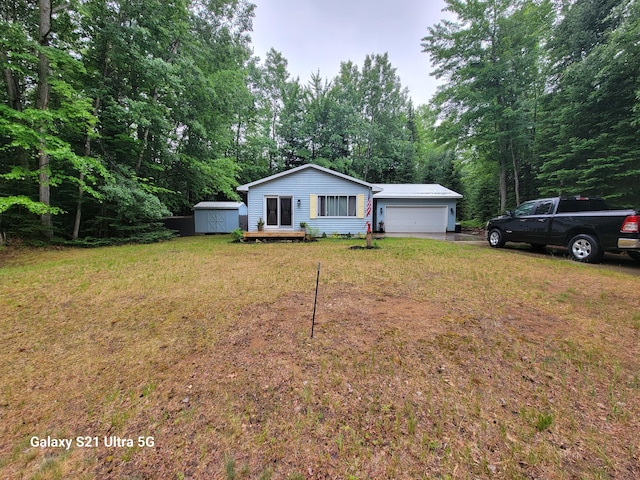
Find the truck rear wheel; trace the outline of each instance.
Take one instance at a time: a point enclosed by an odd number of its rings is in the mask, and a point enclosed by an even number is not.
[[[579,234],[571,239],[568,245],[569,252],[574,260],[586,263],[599,263],[602,259],[604,253],[599,245],[597,240],[593,236],[586,234]]]
[[[640,252],[636,251],[631,251],[627,252],[630,257],[636,261],[639,261],[640,263]]]

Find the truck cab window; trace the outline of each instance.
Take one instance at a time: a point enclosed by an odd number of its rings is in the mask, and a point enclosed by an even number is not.
[[[551,201],[544,201],[539,203],[535,211],[536,216],[537,215],[544,215],[552,213],[553,207],[553,202]]]
[[[536,203],[535,201],[529,201],[531,202],[526,202],[520,205],[515,209],[514,214],[516,216],[520,216],[531,215],[533,212],[534,207]]]

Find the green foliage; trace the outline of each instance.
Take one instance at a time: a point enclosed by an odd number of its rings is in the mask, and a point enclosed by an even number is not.
[[[142,244],[149,244],[169,240],[175,237],[173,232],[163,227],[159,222],[150,226],[146,232],[139,229],[135,232],[128,232],[124,237],[106,237],[98,238],[90,236],[86,236],[80,239],[72,240],[65,239],[58,237],[54,237],[50,243],[56,245],[86,248],[94,248],[108,246],[120,245],[133,243]]]
[[[486,225],[486,223],[487,222],[476,219],[472,219],[474,220],[464,220],[460,222],[461,227],[464,229],[484,229]]]
[[[342,65],[350,70],[349,75],[358,81],[346,92],[357,92],[354,111],[358,114],[358,120],[353,127],[355,133],[354,138],[353,170],[363,179],[374,182],[402,183],[415,176],[413,149],[411,145],[410,130],[406,128],[412,111],[407,90],[402,88],[400,80],[390,62],[387,54],[381,55],[366,56],[360,73],[349,64]]]
[[[155,194],[149,192],[146,183],[133,175],[125,169],[118,169],[98,187],[99,201],[89,199],[83,203],[83,212],[87,219],[83,222],[80,234],[81,240],[74,240],[74,244],[89,246],[137,241],[141,243],[146,243],[172,237],[172,232],[164,227],[161,222],[162,218],[171,214]]]
[[[306,225],[305,229],[306,233],[305,238],[306,241],[314,241],[319,237],[320,233],[320,232],[319,228],[311,227]]]
[[[114,177],[114,181],[102,186],[101,190],[105,207],[113,212],[113,218],[123,222],[132,223],[139,221],[150,221],[159,220],[165,216],[169,216],[171,213],[160,201],[156,196],[148,192],[137,181],[122,176]]]
[[[574,3],[566,11],[562,22],[558,23],[549,53],[557,66],[555,87],[546,98],[542,127],[547,140],[539,146],[545,161],[540,170],[540,178],[544,181],[543,194],[597,194],[610,199],[612,203],[636,207],[640,189],[637,179],[640,174],[640,143],[637,135],[640,75],[640,54],[637,47],[637,39],[640,32],[640,5],[637,1],[611,0],[604,2],[582,0]]]
[[[457,149],[457,161],[471,162],[477,166],[459,165],[465,197],[463,208],[464,216],[479,219],[536,195],[595,194],[607,197],[615,204],[630,206],[636,203],[639,194],[640,150],[637,133],[639,107],[640,61],[637,44],[640,27],[640,4],[634,0],[581,0],[565,3],[556,13],[547,0],[502,0],[498,2],[447,2],[447,9],[458,17],[455,21],[444,21],[431,28],[422,43],[436,65],[435,76],[446,80],[435,99],[439,121],[435,142],[427,135],[427,146],[448,145]],[[428,160],[421,165],[425,176],[436,176],[437,172]],[[494,206],[495,192],[499,195],[499,205]]]
[[[198,200],[239,199],[235,186],[296,166],[311,162],[372,182],[439,183],[464,194],[459,210],[463,218],[481,221],[512,204],[539,194],[600,194],[618,205],[632,206],[640,195],[640,146],[636,129],[640,123],[640,56],[636,41],[640,33],[640,3],[636,0],[578,0],[557,6],[549,0],[447,1],[447,9],[454,18],[432,26],[421,44],[436,66],[433,74],[444,82],[431,105],[414,107],[386,53],[367,55],[360,66],[347,59],[334,79],[325,79],[315,72],[307,82],[290,78],[286,57],[272,49],[263,60],[251,56],[250,36],[255,5],[233,0],[210,2],[143,0],[134,3],[97,0],[71,3],[53,13],[50,36],[39,38],[39,10],[21,0],[0,6],[0,209],[3,230],[27,236],[39,234],[38,216],[54,218],[49,230],[64,238],[122,239],[159,234],[156,221],[168,212],[187,215]],[[40,75],[43,60],[49,75]]]
[[[502,212],[500,209],[499,194],[495,180],[496,176],[495,172],[496,166],[470,160],[464,163],[462,167],[462,174],[464,179],[471,179],[465,183],[465,187],[462,192],[465,198],[461,205],[462,213],[463,218],[484,222]]]
[[[26,7],[1,8],[0,33],[0,67],[3,71],[0,94],[0,189],[8,198],[3,199],[3,209],[18,205],[4,223],[18,225],[27,213],[59,213],[55,221],[61,234],[69,235],[75,219],[80,219],[80,235],[99,238],[135,236],[144,230],[154,231],[153,223],[170,209],[180,213],[188,212],[197,201],[218,196],[237,200],[235,189],[240,168],[230,152],[240,109],[246,113],[251,102],[246,83],[245,65],[250,55],[247,33],[250,29],[253,6],[242,2],[226,1],[205,3],[197,2],[145,0],[132,3],[91,0],[70,4],[54,14],[48,44],[35,36],[39,19]],[[39,91],[38,61],[45,57],[51,71],[46,83],[51,91],[48,103],[36,105]],[[51,208],[44,209],[35,200],[40,185],[51,191]],[[46,171],[38,170],[38,157],[46,154],[49,160]]]
[[[537,416],[535,423],[535,427],[540,433],[550,428],[553,422],[553,415],[550,413],[543,413],[539,412]]]
[[[366,55],[362,69],[349,61],[341,64],[341,73],[331,82],[322,79],[318,73],[312,75],[309,83],[303,86],[298,79],[290,80],[286,62],[281,53],[271,49],[263,65],[255,65],[252,74],[257,91],[256,96],[259,108],[257,112],[257,129],[250,134],[262,135],[264,140],[255,146],[262,145],[262,150],[253,150],[262,157],[262,163],[267,165],[268,174],[311,162],[370,181],[389,182],[409,182],[415,179],[415,157],[411,124],[412,109],[407,90],[402,88],[400,80],[386,55]],[[255,143],[252,136],[251,147]]]
[[[25,196],[10,196],[8,197],[0,197],[0,215],[13,206],[20,206],[25,208],[29,212],[33,214],[40,215],[48,213],[51,214],[63,213],[59,208],[46,205],[41,202],[35,201]]]
[[[444,21],[429,29],[430,34],[423,39],[423,46],[436,66],[435,76],[447,78],[447,82],[439,91],[435,99],[442,122],[439,128],[441,137],[447,144],[467,149],[475,155],[476,161],[497,165],[495,181],[499,188],[501,209],[505,208],[509,194],[507,179],[511,175],[515,198],[519,201],[522,176],[536,160],[533,145],[538,98],[545,83],[543,51],[541,47],[552,20],[551,2],[544,0],[503,0],[496,2],[460,2],[447,0],[447,9],[459,18],[458,22]]]
[[[230,232],[230,234],[234,243],[239,243],[243,241],[244,239],[243,235],[244,233],[242,229],[238,228]]]

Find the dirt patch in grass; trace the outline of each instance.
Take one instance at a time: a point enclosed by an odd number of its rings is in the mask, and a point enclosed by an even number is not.
[[[376,252],[347,252],[343,244],[285,245],[231,246],[199,240],[143,250],[133,249],[114,259],[88,257],[82,268],[63,254],[42,270],[59,280],[53,290],[34,280],[31,261],[26,271],[1,278],[7,315],[2,326],[2,395],[0,399],[0,472],[3,478],[198,478],[408,478],[602,478],[635,479],[640,477],[640,381],[638,301],[632,278],[566,264],[510,257],[423,241],[389,242]],[[97,448],[36,448],[29,444],[32,437],[99,437]],[[314,338],[310,337],[317,258],[323,259]],[[105,439],[134,439],[134,445],[104,446]],[[506,258],[513,262],[509,276],[499,268]]]
[[[292,294],[272,304],[253,305],[242,313],[210,348],[193,354],[172,367],[172,377],[157,385],[167,396],[126,424],[129,431],[140,431],[157,422],[153,431],[159,447],[138,452],[134,460],[119,461],[107,450],[97,460],[99,477],[160,473],[160,477],[169,478],[178,470],[188,478],[203,478],[216,473],[222,478],[232,477],[224,465],[241,478],[417,478],[422,475],[499,478],[570,478],[592,472],[617,478],[636,478],[640,472],[638,453],[638,420],[637,377],[606,379],[592,369],[590,355],[571,343],[568,323],[535,310],[461,319],[434,302],[413,300],[402,297],[365,295],[344,284],[321,291],[314,339],[309,337],[312,301],[308,294]],[[630,365],[637,365],[637,359],[627,359]]]

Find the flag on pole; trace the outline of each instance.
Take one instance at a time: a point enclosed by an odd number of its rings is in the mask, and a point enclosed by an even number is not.
[[[372,203],[371,192],[369,192],[365,213],[365,219],[366,219],[371,216],[372,210]],[[371,224],[370,220],[367,220],[365,224],[366,229],[367,233],[371,233]]]

